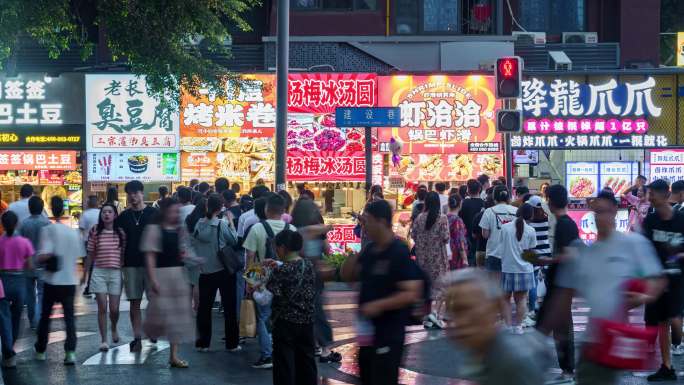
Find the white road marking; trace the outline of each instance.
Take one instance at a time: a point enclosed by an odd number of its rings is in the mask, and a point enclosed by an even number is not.
[[[149,357],[154,354],[170,347],[169,343],[165,341],[158,341],[155,347],[147,341],[143,341],[143,347],[141,352],[135,353],[130,352],[130,347],[128,343],[114,347],[112,347],[106,352],[100,352],[92,356],[85,361],[82,365],[139,365],[144,364]]]
[[[36,339],[35,336],[21,338],[15,342],[15,352],[20,353],[29,350],[33,350]],[[54,332],[50,332],[48,336],[48,344],[51,344],[64,341],[66,340],[66,331],[56,331]],[[85,337],[96,334],[93,332],[77,332],[77,338]]]

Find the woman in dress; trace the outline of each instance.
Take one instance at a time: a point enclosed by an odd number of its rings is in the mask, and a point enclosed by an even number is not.
[[[467,257],[468,253],[467,230],[465,225],[459,214],[462,202],[461,197],[457,194],[451,194],[448,199],[448,205],[449,211],[447,215],[450,237],[450,242],[449,246],[451,251],[451,258],[449,262],[451,270],[453,270],[468,267],[468,262]]]
[[[188,246],[188,236],[180,221],[180,203],[172,198],[166,198],[160,202],[160,211],[157,223],[146,226],[141,240],[141,249],[145,254],[149,285],[149,290],[148,294],[149,302],[143,327],[145,332],[150,339],[158,339],[164,336],[170,342],[170,354],[169,363],[172,368],[188,368],[188,363],[178,357],[178,344],[193,342],[195,330],[192,318],[190,286],[187,284],[183,267],[185,260],[196,261]]]
[[[111,203],[105,203],[100,210],[98,224],[89,231],[87,246],[87,257],[84,270],[91,273],[84,276],[84,281],[89,282],[90,292],[95,294],[98,307],[98,325],[101,337],[100,351],[107,351],[109,347],[107,340],[107,308],[109,304],[109,317],[111,322],[112,342],[119,343],[117,328],[119,317],[119,307],[122,288],[122,275],[121,268],[123,251],[125,250],[125,232],[114,222],[118,215],[116,207]],[[89,270],[92,264],[94,269]]]
[[[505,294],[503,303],[504,307],[503,316],[507,325],[512,326],[515,333],[522,334],[522,322],[527,313],[528,292],[535,286],[534,268],[532,264],[523,259],[523,253],[529,252],[533,253],[537,243],[535,229],[526,223],[533,219],[534,209],[530,204],[525,203],[517,210],[517,218],[512,222],[506,223],[501,228],[500,243],[500,249],[502,256],[502,274],[501,281],[503,290]],[[516,315],[515,322],[512,321],[510,302],[512,296],[516,305]]]
[[[412,225],[411,235],[415,243],[415,249],[416,261],[432,282],[438,282],[439,278],[449,270],[447,250],[450,240],[448,221],[446,215],[441,214],[441,204],[439,196],[436,192],[431,192],[426,195],[424,212],[420,213]],[[433,290],[432,297],[433,303],[432,309],[427,318],[426,327],[435,326],[442,329],[444,325],[441,316],[443,300],[440,290]]]

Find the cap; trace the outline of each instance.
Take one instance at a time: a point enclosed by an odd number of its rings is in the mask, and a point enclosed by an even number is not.
[[[537,196],[538,195],[534,195],[530,197],[530,199],[525,203],[527,203],[533,207],[538,208],[544,207],[542,205],[542,201],[541,197]]]
[[[664,192],[668,192],[670,187],[667,181],[660,179],[654,181],[646,187],[649,189],[655,191]]]

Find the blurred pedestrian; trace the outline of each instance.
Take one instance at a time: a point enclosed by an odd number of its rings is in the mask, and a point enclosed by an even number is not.
[[[468,250],[467,230],[465,225],[459,214],[462,204],[462,200],[458,194],[453,194],[449,196],[448,206],[449,204],[449,212],[447,215],[450,237],[450,241],[449,246],[451,250],[451,257],[449,261],[450,269],[458,269],[466,267],[469,265],[468,258],[469,248]]]
[[[504,224],[501,229],[500,246],[502,265],[502,278],[501,282],[504,293],[504,301],[506,308],[503,315],[507,325],[513,328],[514,333],[519,334],[523,333],[522,321],[527,314],[528,291],[535,287],[534,267],[523,258],[523,253],[531,252],[536,246],[536,235],[534,229],[528,223],[533,218],[534,208],[528,204],[523,204],[518,210],[515,221]],[[510,305],[511,296],[516,304],[516,316],[514,322],[512,319]]]
[[[508,189],[504,185],[499,185],[493,188],[492,196],[496,205],[485,210],[479,224],[482,230],[483,237],[487,240],[485,265],[487,270],[492,274],[493,278],[498,281],[501,279],[501,260],[502,256],[501,243],[501,230],[502,226],[516,219],[517,209],[509,204],[510,198]]]
[[[34,195],[34,191],[33,187],[29,184],[25,184],[21,186],[19,194],[20,194],[20,199],[16,201],[9,204],[8,209],[10,211],[12,211],[17,215],[18,219],[19,226],[23,225],[23,221],[30,216],[28,205],[28,201],[30,197]],[[47,213],[43,215],[47,217]]]
[[[316,295],[315,280],[315,271],[311,261],[300,256],[303,240],[297,232],[285,229],[274,238],[279,264],[272,260],[266,262],[274,268],[265,287],[273,294],[272,304],[273,342],[273,385],[317,385],[317,369],[314,357],[314,306],[314,299]]]
[[[249,227],[244,224],[247,222],[254,223],[258,222],[258,218],[254,212],[254,208],[250,208],[241,215],[238,222],[237,234],[241,244],[243,242],[246,236],[245,230]],[[269,192],[269,190],[266,186],[260,185],[252,188],[250,196],[255,200],[261,197]]]
[[[18,225],[18,216],[13,212],[9,210],[2,214],[1,220],[5,233],[0,238],[0,278],[4,291],[4,297],[0,302],[0,317],[4,318],[0,322],[4,325],[11,324],[11,333],[3,333],[2,337],[8,339],[7,344],[3,342],[2,367],[16,367],[15,353],[12,346],[19,339],[22,314],[26,295],[26,282],[25,269],[32,270],[32,258],[35,252],[31,242],[15,232]]]
[[[510,204],[515,207],[521,207],[525,200],[525,196],[529,194],[529,188],[525,186],[519,186],[515,188],[515,200]]]
[[[439,182],[435,184],[435,190],[439,195],[441,211],[442,214],[446,215],[448,211],[448,196],[446,193],[447,185],[443,182]]]
[[[671,196],[670,201],[674,203],[674,210],[683,214],[684,214],[684,180],[680,180],[673,183],[671,187]]]
[[[188,247],[188,236],[180,221],[180,203],[176,200],[169,197],[160,202],[160,210],[154,224],[148,224],[145,228],[140,245],[146,259],[146,267],[149,284],[148,296],[149,300],[144,326],[144,331],[149,338],[155,340],[164,337],[170,342],[170,349],[169,365],[173,368],[188,368],[188,363],[178,357],[178,344],[191,342],[194,337],[191,303],[191,295],[190,286],[186,284],[183,267],[185,261],[195,259]]]
[[[52,311],[55,303],[60,303],[66,328],[65,352],[64,365],[74,365],[76,360],[76,347],[77,341],[74,308],[74,300],[78,283],[76,268],[78,259],[85,257],[86,252],[79,233],[60,221],[64,211],[64,200],[58,196],[53,196],[50,201],[55,223],[42,227],[37,260],[39,264],[44,264],[44,286],[41,316],[37,332],[37,341],[35,345],[36,359],[45,362]]]
[[[476,266],[476,257],[477,245],[473,236],[474,224],[474,217],[484,209],[484,200],[480,197],[481,191],[481,186],[476,179],[469,179],[466,183],[466,195],[461,195],[462,201],[462,205],[459,214],[465,224],[467,231],[467,237],[469,249],[468,261],[470,266]]]
[[[487,174],[482,174],[477,177],[477,180],[480,184],[482,190],[481,195],[481,199],[486,200],[486,191],[491,187],[490,178]]]
[[[293,200],[290,194],[285,190],[280,190],[277,194],[281,196],[284,199],[285,203],[285,212],[282,219],[287,223],[291,223],[292,219],[290,212],[291,209],[293,204]]]
[[[159,198],[152,204],[152,208],[159,209],[159,205],[162,200],[167,198],[169,195],[169,190],[167,186],[163,185],[162,185],[158,187],[158,192]]]
[[[87,246],[87,257],[84,269],[86,273],[82,282],[87,282],[91,293],[95,294],[98,307],[98,323],[101,339],[100,351],[107,351],[109,347],[107,340],[107,308],[109,308],[109,317],[111,324],[112,343],[117,344],[119,340],[117,326],[119,319],[119,308],[122,285],[121,261],[125,247],[125,233],[115,222],[118,214],[114,205],[106,202],[100,209],[98,223],[89,231]]]
[[[207,200],[207,211],[206,216],[198,221],[192,234],[195,255],[205,260],[200,266],[199,285],[199,304],[197,316],[197,325],[198,337],[195,343],[195,348],[201,352],[209,351],[212,333],[212,307],[214,303],[217,291],[219,290],[223,307],[225,343],[225,347],[227,351],[235,352],[240,350],[239,339],[238,321],[236,311],[236,271],[230,271],[217,254],[226,247],[237,247],[237,236],[230,222],[225,218],[217,218],[224,204],[218,194],[211,194]]]
[[[435,192],[429,192],[426,198],[425,205],[425,211],[418,216],[411,228],[411,235],[415,243],[416,261],[422,270],[426,272],[432,282],[437,282],[442,275],[449,271],[449,265],[447,251],[450,241],[450,236],[447,216],[441,213],[441,203],[439,195]],[[442,313],[443,301],[440,290],[433,290],[432,296],[433,306],[426,320],[426,327],[432,327],[443,328]]]
[[[81,215],[79,222],[79,229],[81,233],[84,244],[88,242],[88,236],[92,228],[97,225],[99,218],[100,213],[100,209],[98,203],[98,199],[96,195],[92,195],[87,198],[86,208]]]
[[[240,206],[237,202],[237,196],[233,190],[228,189],[224,191],[222,195],[225,212],[225,216],[231,226],[236,230],[239,224],[239,219],[242,214]]]
[[[197,223],[206,216],[207,210],[207,200],[204,196],[200,196],[195,202],[194,208],[190,214],[185,219],[184,223],[188,234],[192,234],[195,230]],[[197,312],[199,304],[199,286],[200,266],[196,264],[184,264],[187,279],[192,289],[192,306],[193,312]],[[191,236],[189,246],[194,252],[197,241]],[[183,206],[181,206],[181,218],[183,214]]]
[[[195,206],[192,202],[192,192],[189,188],[184,186],[180,186],[177,192],[177,198],[181,205],[180,212],[181,218],[181,222],[184,223],[189,214],[194,210]]]
[[[537,244],[534,250],[537,257],[547,259],[551,258],[551,247],[549,237],[549,219],[543,207],[543,202],[542,198],[536,195],[531,195],[526,202],[534,208],[534,214],[532,218],[528,223],[535,231]],[[541,267],[536,265],[534,269],[535,273],[534,288],[530,289],[528,295],[529,299],[528,303],[529,307],[529,312],[528,316],[524,322],[525,326],[531,326],[535,324],[538,297],[537,296],[537,286],[540,279]]]
[[[231,190],[237,195],[239,195],[240,191],[241,191],[241,187],[239,183],[234,182],[231,186]]]
[[[206,197],[210,193],[211,187],[211,186],[209,183],[205,182],[201,182],[197,187],[198,193]]]
[[[463,184],[458,187],[457,191],[452,191],[455,189],[453,188],[452,188],[449,195],[453,195],[454,193],[458,193],[461,198],[465,200],[468,195],[468,188],[467,184]]]

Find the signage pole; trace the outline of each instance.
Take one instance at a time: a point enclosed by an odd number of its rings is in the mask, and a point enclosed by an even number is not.
[[[507,132],[504,135],[504,145],[506,172],[505,178],[506,178],[507,187],[512,195],[513,179],[513,159],[511,145],[511,133]],[[504,100],[504,106],[507,108],[511,108],[512,102],[508,100]]]
[[[372,138],[371,127],[364,127],[365,141],[365,176],[366,192],[369,192],[372,184]]]
[[[288,84],[289,48],[289,0],[279,0],[277,12],[277,61],[276,65],[277,83],[276,145],[275,186],[276,191],[286,190],[286,177],[285,173],[287,144],[286,145],[287,129]]]

